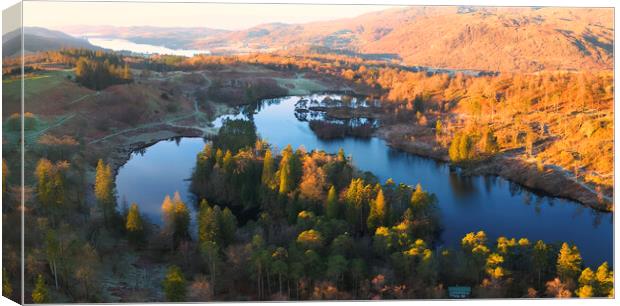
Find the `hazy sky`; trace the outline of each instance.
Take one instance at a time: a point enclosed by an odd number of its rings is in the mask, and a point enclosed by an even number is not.
[[[328,5],[246,4],[175,3],[102,3],[48,2],[26,1],[24,5],[24,25],[57,28],[70,25],[100,25],[133,26],[147,25],[154,26],[205,27],[234,30],[243,29],[264,23],[274,22],[293,23],[302,23],[353,17],[369,12],[391,8],[384,6],[360,5],[332,6]]]

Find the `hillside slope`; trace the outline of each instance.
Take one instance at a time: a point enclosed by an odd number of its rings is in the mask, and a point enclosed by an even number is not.
[[[266,24],[242,31],[231,32],[198,39],[190,45],[194,48],[204,48],[212,50],[263,50],[284,49],[305,45],[315,45],[337,49],[344,49],[365,53],[391,54],[401,59],[405,64],[436,67],[506,71],[570,70],[591,69],[613,69],[613,9],[558,8],[475,8],[453,7],[410,7],[393,9],[364,15],[354,18],[294,25],[284,24]]]
[[[94,46],[85,40],[76,38],[59,31],[56,31],[38,27],[24,27],[24,48],[26,53],[42,51],[55,50],[66,48],[83,48],[87,49],[100,50],[101,48]],[[19,29],[6,34],[2,36],[3,52],[2,56],[5,57],[16,55],[21,49],[21,33]]]

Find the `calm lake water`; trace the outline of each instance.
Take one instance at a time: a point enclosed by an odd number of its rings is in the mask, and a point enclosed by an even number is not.
[[[190,57],[199,54],[209,54],[209,50],[198,50],[176,49],[171,49],[166,47],[146,44],[135,43],[124,39],[110,38],[89,38],[88,41],[93,45],[108,49],[111,49],[115,51],[129,51],[144,54],[159,54],[185,56]]]
[[[611,213],[600,213],[574,202],[533,193],[499,177],[485,176],[465,177],[450,169],[447,164],[395,150],[388,147],[384,141],[378,138],[362,139],[349,138],[326,141],[318,139],[305,122],[300,121],[294,116],[295,103],[303,97],[287,97],[278,99],[267,100],[253,118],[260,136],[280,150],[290,143],[295,149],[302,145],[309,151],[315,149],[336,153],[341,147],[351,157],[356,167],[373,173],[383,182],[389,178],[411,185],[419,183],[438,197],[444,229],[441,237],[445,245],[456,247],[467,232],[484,230],[493,244],[498,236],[516,237],[526,237],[532,241],[543,239],[546,243],[564,241],[577,244],[587,265],[597,265],[605,261],[613,264],[613,222]],[[142,212],[153,221],[161,223],[160,206],[164,196],[178,190],[186,201],[193,201],[188,190],[189,182],[196,155],[205,144],[201,138],[184,138],[177,141],[162,141],[146,149],[143,155],[135,152],[129,160],[119,171],[116,181],[119,198],[138,203]],[[312,95],[303,98],[323,99],[326,95]],[[219,125],[222,120],[217,120],[214,124]]]

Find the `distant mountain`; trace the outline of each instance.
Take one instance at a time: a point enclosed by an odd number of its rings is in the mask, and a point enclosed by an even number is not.
[[[83,48],[96,50],[100,50],[102,49],[91,44],[86,40],[76,38],[59,31],[50,30],[45,28],[37,27],[24,27],[24,45],[25,53],[62,49],[63,48]],[[2,40],[3,48],[3,52],[2,56],[5,57],[18,54],[21,48],[21,32],[19,29],[3,35]]]
[[[603,8],[531,8],[454,7],[399,7],[345,19],[299,24],[269,23],[238,31],[229,31],[209,28],[153,27],[75,26],[62,28],[63,32],[79,37],[126,39],[133,42],[162,46],[173,49],[189,49],[208,50],[215,54],[223,54],[288,50],[292,52],[311,49],[337,53],[362,55],[366,58],[375,58],[399,60],[405,65],[455,69],[468,69],[510,72],[514,71],[529,72],[545,70],[613,69],[614,22],[613,9]],[[57,31],[52,31],[39,28],[30,28],[27,40],[27,50],[53,49],[63,45],[88,47],[87,42]],[[6,50],[15,52],[19,49],[17,45]]]
[[[197,27],[164,27],[142,26],[123,27],[109,26],[67,26],[60,29],[63,31],[77,37],[100,38],[109,38],[124,39],[136,43],[153,45],[166,47],[172,49],[187,49],[195,40],[222,34],[227,33],[228,31],[216,29]]]
[[[391,55],[402,60],[405,64],[436,67],[504,71],[572,70],[585,69],[613,69],[613,46],[614,40],[613,9],[563,8],[491,8],[469,7],[407,7],[375,12],[348,19],[302,24],[267,24],[240,31],[228,32],[197,39],[188,48],[233,51],[282,50],[311,45],[360,53]]]

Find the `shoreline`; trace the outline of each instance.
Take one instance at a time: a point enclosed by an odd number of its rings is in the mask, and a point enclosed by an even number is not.
[[[462,174],[471,176],[486,175],[497,176],[510,181],[530,190],[549,196],[570,200],[599,212],[613,213],[613,208],[607,196],[601,201],[598,194],[583,186],[583,184],[565,176],[554,165],[545,165],[543,176],[538,171],[535,164],[502,155],[498,155],[484,160],[475,162],[467,167],[461,166],[451,163],[447,154],[447,149],[431,145],[427,143],[418,141],[403,143],[398,143],[396,137],[391,135],[388,127],[381,127],[372,135],[385,141],[388,146],[397,150],[447,163],[462,170]]]
[[[434,146],[426,142],[416,140],[403,143],[397,140],[400,135],[392,132],[390,126],[381,126],[371,136],[384,140],[389,147],[404,152],[446,163],[461,169],[463,174],[472,176],[483,175],[497,176],[510,181],[530,190],[544,195],[571,200],[596,211],[608,213],[613,212],[613,206],[609,203],[613,201],[613,197],[602,196],[580,182],[563,174],[563,170],[551,165],[545,165],[543,174],[539,173],[535,163],[528,163],[527,161],[500,155],[476,162],[467,167],[451,164],[445,148]],[[131,158],[131,154],[138,150],[147,148],[161,141],[172,139],[176,137],[208,137],[217,134],[216,128],[205,129],[199,126],[178,126],[162,123],[161,127],[157,126],[150,128],[146,131],[139,132],[132,138],[142,138],[135,141],[131,141],[117,144],[116,148],[110,155],[108,160],[116,177],[119,169]],[[217,115],[215,118],[232,113],[232,108]]]

